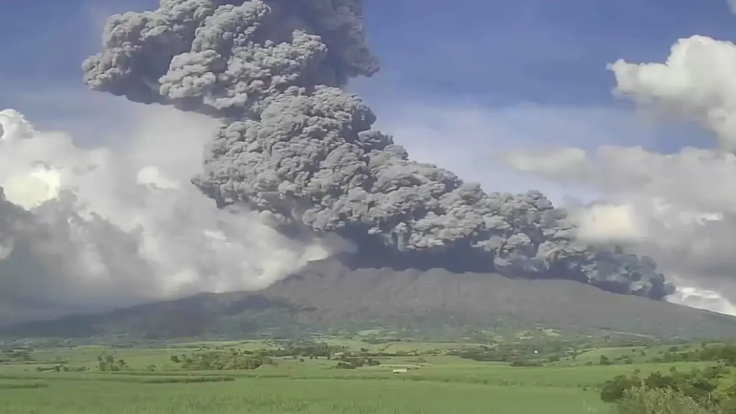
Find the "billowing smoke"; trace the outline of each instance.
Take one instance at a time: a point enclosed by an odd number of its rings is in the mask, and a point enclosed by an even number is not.
[[[263,223],[259,214],[236,208],[218,209],[213,201],[191,186],[189,179],[201,165],[203,140],[214,130],[215,123],[205,117],[184,114],[171,108],[148,107],[145,116],[139,119],[140,127],[115,141],[120,145],[88,149],[77,146],[70,136],[62,133],[37,131],[20,113],[10,110],[0,111],[0,243],[0,324],[39,318],[54,317],[70,313],[103,310],[155,300],[185,296],[205,291],[215,292],[260,289],[287,275],[310,260],[325,258],[333,244],[316,240],[290,240]]]
[[[392,137],[372,129],[376,116],[359,98],[342,90],[351,77],[373,75],[379,66],[368,49],[363,28],[363,2],[359,0],[161,0],[158,10],[112,16],[105,27],[102,52],[84,62],[84,80],[92,89],[126,97],[133,102],[164,104],[220,119],[221,126],[207,146],[203,172],[193,177],[193,183],[221,207],[238,206],[267,215],[283,235],[310,229],[317,234],[335,233],[355,243],[367,264],[418,266],[439,265],[458,270],[494,270],[512,276],[570,278],[620,292],[660,298],[670,291],[652,258],[630,255],[617,247],[582,243],[575,239],[576,228],[565,210],[556,209],[536,190],[516,196],[484,192],[479,185],[464,182],[451,172],[432,165],[410,161],[406,149],[394,143]]]

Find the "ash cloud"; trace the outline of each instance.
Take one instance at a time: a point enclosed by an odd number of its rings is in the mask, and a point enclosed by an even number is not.
[[[652,259],[628,254],[619,247],[577,241],[575,223],[565,210],[557,209],[538,190],[516,195],[483,192],[478,184],[466,183],[453,173],[433,165],[410,161],[407,151],[386,134],[371,128],[377,117],[359,98],[342,90],[351,77],[373,75],[378,69],[377,59],[371,55],[363,28],[363,2],[358,0],[233,1],[195,0],[161,0],[158,10],[111,16],[104,31],[102,52],[84,61],[84,82],[92,89],[121,96],[135,102],[167,105],[216,118],[222,123],[208,144],[202,170],[191,181],[221,207],[235,205],[265,214],[281,233],[287,235],[307,229],[317,234],[337,234],[357,244],[363,265],[440,265],[456,270],[494,270],[510,276],[576,279],[612,291],[661,298],[672,291]]]

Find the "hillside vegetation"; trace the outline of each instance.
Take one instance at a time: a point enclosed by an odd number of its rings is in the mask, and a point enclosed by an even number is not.
[[[454,274],[442,269],[433,269],[428,271],[360,268],[354,270],[335,259],[312,263],[300,272],[259,292],[241,292],[218,294],[205,294],[174,301],[153,303],[97,315],[74,316],[48,322],[24,324],[5,331],[7,335],[17,337],[45,337],[80,338],[121,335],[135,339],[210,338],[256,338],[266,336],[292,337],[312,333],[332,333],[343,330],[352,332],[379,327],[390,327],[416,339],[444,339],[462,336],[475,331],[511,332],[542,327],[570,332],[598,333],[615,332],[659,337],[705,339],[725,337],[736,333],[736,318],[649,299],[606,292],[591,286],[571,281],[514,279],[494,274]]]

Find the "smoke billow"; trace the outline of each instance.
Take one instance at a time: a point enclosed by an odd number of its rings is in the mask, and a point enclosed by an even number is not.
[[[392,137],[370,128],[377,117],[359,98],[342,90],[351,77],[374,75],[379,65],[368,49],[363,28],[363,2],[359,0],[161,0],[158,10],[110,16],[105,29],[102,52],[83,62],[84,80],[91,89],[127,97],[130,101],[168,105],[220,119],[221,125],[206,148],[204,170],[191,181],[221,207],[236,205],[268,215],[284,235],[306,228],[318,234],[335,233],[356,243],[363,259],[374,264],[440,265],[459,270],[494,270],[512,276],[571,278],[613,291],[660,298],[671,292],[652,259],[624,253],[620,248],[588,245],[575,240],[576,228],[564,210],[557,209],[537,190],[519,195],[485,193],[479,185],[466,183],[451,172],[432,165],[410,161],[406,149],[394,143]]]
[[[189,178],[201,165],[203,140],[216,124],[204,117],[194,117],[169,108],[149,108],[140,122],[142,126],[118,141],[122,145],[89,149],[76,146],[71,137],[63,133],[37,131],[20,113],[10,110],[0,112],[0,222],[0,324],[81,312],[97,311],[155,300],[181,297],[205,291],[260,290],[310,261],[326,257],[330,244],[314,240],[309,242],[289,240],[264,224],[258,214],[236,208],[221,209],[189,183]]]

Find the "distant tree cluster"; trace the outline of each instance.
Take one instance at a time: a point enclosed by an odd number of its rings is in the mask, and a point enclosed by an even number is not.
[[[18,363],[29,362],[33,361],[31,354],[32,350],[28,349],[4,349],[0,358],[0,362],[11,363]]]
[[[88,371],[88,368],[83,366],[77,367],[72,367],[62,364],[57,364],[50,366],[37,366],[35,370],[38,372],[83,372]]]
[[[341,356],[339,361],[335,367],[335,368],[340,369],[354,369],[359,368],[365,366],[376,366],[381,365],[379,361],[369,357],[359,357],[345,356]]]
[[[114,372],[123,370],[129,367],[124,359],[118,359],[116,360],[114,356],[109,354],[102,354],[97,357],[98,363],[98,367],[99,371],[106,372]]]
[[[676,346],[671,347],[660,354],[662,355],[654,358],[649,362],[660,363],[685,362],[719,362],[729,366],[736,366],[736,344],[702,344],[700,348],[696,349],[684,350]]]
[[[249,370],[256,369],[265,364],[274,364],[273,360],[265,356],[254,355],[250,352],[240,350],[232,348],[228,351],[212,351],[196,352],[191,354],[173,355],[170,358],[171,362],[179,368],[185,370],[197,371],[216,370]]]
[[[295,357],[312,358],[329,358],[336,353],[344,352],[346,348],[337,346],[331,346],[323,342],[302,342],[298,343],[290,343],[283,347],[276,349],[262,349],[254,352],[263,356],[276,357],[287,357],[291,356]]]
[[[577,353],[574,343],[557,339],[552,339],[547,341],[521,341],[506,343],[498,343],[491,345],[482,345],[476,348],[459,350],[451,353],[461,358],[487,362],[508,362],[515,366],[536,366],[541,365],[542,361],[555,362],[560,360],[561,356],[571,356]]]

